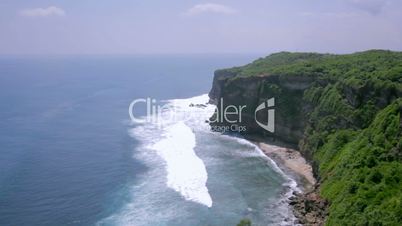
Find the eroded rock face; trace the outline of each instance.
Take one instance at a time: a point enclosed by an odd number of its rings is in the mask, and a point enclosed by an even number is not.
[[[236,73],[231,72],[224,70],[216,70],[215,73],[212,86],[210,93],[209,91],[210,103],[217,105],[217,98],[218,100],[220,96],[221,98],[221,93],[224,87],[224,85],[227,80],[236,76]]]
[[[239,106],[243,104],[247,106],[244,111],[242,117],[242,121],[237,124],[247,126],[246,134],[256,134],[274,138],[280,140],[297,147],[298,141],[302,138],[305,124],[305,109],[303,105],[303,93],[313,82],[313,78],[303,77],[282,77],[273,75],[269,75],[248,77],[236,77],[236,75],[221,70],[216,72],[214,77],[213,86],[209,94],[212,103],[224,107],[231,105]],[[256,119],[263,124],[268,123],[268,111],[261,110],[255,113],[255,109],[262,103],[271,98],[275,98],[275,132],[273,133],[267,131],[261,127],[256,123]],[[215,125],[231,125],[226,121],[222,121],[217,123],[211,123]]]
[[[351,106],[355,107],[355,108],[359,107],[363,104],[367,103],[369,101],[373,102],[374,105],[381,109],[385,107],[399,97],[402,96],[402,90],[397,87],[381,87],[381,88],[374,86],[376,85],[369,81],[359,86],[354,86],[346,84],[342,84],[342,92],[345,98]]]
[[[401,95],[401,90],[394,87],[375,87],[374,84],[368,83],[357,87],[349,84],[341,84],[337,81],[333,81],[312,76],[282,75],[271,75],[267,74],[247,77],[237,75],[235,71],[227,70],[219,70],[214,73],[213,85],[209,94],[210,102],[222,108],[225,108],[230,105],[241,106],[247,105],[242,113],[241,122],[235,122],[240,126],[245,126],[247,130],[240,132],[246,135],[257,135],[283,141],[291,147],[299,148],[308,160],[312,160],[312,155],[308,150],[304,150],[302,144],[308,124],[313,130],[315,126],[313,122],[309,121],[309,115],[317,106],[312,105],[311,101],[306,101],[303,97],[305,91],[312,87],[318,87],[322,89],[331,86],[336,86],[342,98],[349,104],[351,108],[358,108],[370,102],[377,108],[381,109],[386,106]],[[255,109],[262,103],[271,98],[275,98],[275,132],[271,133],[264,129],[256,123],[256,119],[263,124],[267,124],[268,120],[268,111],[261,110],[255,113]],[[358,128],[364,126],[358,119],[354,120],[353,125],[341,118],[337,118],[333,125],[333,129],[339,129],[351,127]],[[217,120],[212,120],[211,125],[225,126],[234,124],[224,120],[213,122]],[[228,121],[233,121],[236,116],[227,115]],[[221,110],[218,114],[222,114]],[[217,116],[215,114],[212,119]]]
[[[247,130],[242,132],[248,138],[257,137],[267,141],[273,139],[283,141],[287,146],[292,145],[299,150],[305,159],[312,165],[314,175],[324,188],[338,189],[340,184],[350,184],[348,176],[342,175],[334,181],[330,176],[334,172],[345,172],[355,170],[347,167],[351,163],[366,165],[365,156],[376,159],[375,149],[383,149],[381,141],[387,133],[393,142],[385,160],[378,161],[385,165],[388,158],[394,162],[401,159],[397,153],[400,149],[397,134],[387,132],[390,127],[395,132],[398,128],[393,124],[385,126],[387,117],[392,118],[398,114],[389,112],[396,104],[400,105],[402,95],[401,74],[401,54],[384,51],[368,51],[349,55],[330,55],[278,53],[244,66],[225,70],[220,70],[215,73],[213,86],[209,95],[212,103],[223,108],[230,105],[248,105],[239,125],[246,126]],[[343,206],[333,201],[333,197],[323,194],[329,203],[319,197],[319,185],[315,190],[299,195],[290,202],[294,208],[296,216],[300,219],[300,223],[307,225],[322,225],[327,217],[340,225],[346,221],[340,211],[328,215],[327,211],[329,204],[332,209],[342,210]],[[346,145],[355,144],[354,139],[365,136],[367,131],[371,131],[371,137],[377,137],[378,140],[369,138],[367,147],[357,148],[360,153],[355,161],[355,156],[346,156],[344,160],[345,164],[338,164],[332,157]],[[262,110],[256,113],[254,111],[262,102],[275,97],[275,132],[271,133],[263,129],[255,120],[265,125],[269,114]],[[217,121],[211,120],[211,125],[231,125],[230,121],[234,118],[229,115],[228,120]],[[354,203],[352,198],[347,197],[342,200],[350,206]],[[391,218],[383,218],[382,222],[399,221]],[[221,111],[210,119],[221,118]],[[347,219],[353,222],[365,222],[360,219]],[[371,214],[364,213],[367,220]],[[375,209],[377,204],[369,203]],[[395,185],[387,185],[390,190]],[[335,167],[324,168],[329,164]],[[400,119],[399,124],[402,120],[402,114],[399,114]],[[377,219],[370,220],[375,223]],[[362,174],[362,179],[367,175]]]

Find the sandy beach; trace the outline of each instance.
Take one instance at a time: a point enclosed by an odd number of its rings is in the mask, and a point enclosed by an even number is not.
[[[287,173],[294,177],[301,186],[300,188],[304,190],[304,191],[309,190],[314,187],[316,181],[313,175],[312,168],[298,151],[293,149],[268,144],[261,142],[256,143],[262,151],[269,157],[273,159],[274,161],[278,163],[279,167]]]
[[[325,219],[328,214],[327,210],[328,204],[325,200],[320,197],[319,192],[319,187],[313,175],[312,168],[297,150],[264,143],[262,142],[257,142],[257,144],[266,155],[275,161],[282,170],[296,180],[298,184],[298,186],[303,192],[291,197],[289,203],[293,208],[293,212],[296,218],[298,219],[297,224],[303,225],[320,226],[324,225]]]

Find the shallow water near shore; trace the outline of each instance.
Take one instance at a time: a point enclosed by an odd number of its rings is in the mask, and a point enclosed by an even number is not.
[[[141,144],[137,147],[134,157],[141,160],[151,169],[138,181],[139,185],[134,184],[130,190],[131,198],[118,212],[99,222],[99,225],[234,225],[242,218],[246,217],[252,219],[254,225],[279,225],[292,220],[292,214],[286,202],[295,185],[294,181],[286,177],[273,161],[266,157],[257,146],[241,138],[233,137],[211,132],[205,121],[213,113],[214,107],[210,105],[205,108],[188,107],[192,104],[204,104],[209,101],[207,94],[193,98],[168,101],[170,109],[175,111],[175,120],[164,122],[162,126],[150,123],[136,124],[129,131],[131,136],[139,140]],[[190,112],[191,118],[183,117]]]
[[[104,57],[52,58],[31,59],[27,58],[9,59],[0,59],[1,84],[0,95],[3,106],[0,111],[1,118],[0,143],[2,148],[0,158],[0,225],[204,225],[234,225],[243,217],[251,218],[255,225],[277,225],[292,217],[285,199],[294,184],[254,145],[240,138],[226,136],[211,132],[205,122],[211,113],[209,107],[202,109],[188,107],[190,103],[205,103],[208,96],[198,96],[211,88],[213,69],[237,65],[248,62],[252,57],[197,56],[149,57]],[[130,124],[127,107],[134,98],[153,97],[173,107],[181,108],[185,112],[197,111],[199,122],[179,116],[162,127],[151,124]],[[144,115],[144,109],[139,109],[135,114]]]

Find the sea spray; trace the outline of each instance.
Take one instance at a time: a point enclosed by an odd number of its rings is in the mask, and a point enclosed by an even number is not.
[[[194,149],[196,145],[195,136],[191,129],[183,122],[179,122],[167,128],[164,133],[164,138],[156,143],[151,148],[157,151],[158,155],[162,157],[166,163],[167,179],[167,186],[178,192],[187,200],[193,201],[210,207],[212,206],[212,200],[210,195],[206,186],[207,178],[208,178],[205,166],[202,160],[195,154]]]
[[[208,100],[207,94],[193,98],[168,100],[163,102],[167,106],[162,114],[175,114],[163,122],[162,126],[154,123],[146,123],[130,125],[129,134],[140,143],[134,152],[134,158],[143,161],[149,168],[130,189],[131,199],[112,215],[97,223],[101,225],[145,225],[235,225],[241,218],[246,217],[252,219],[255,225],[291,225],[293,217],[286,200],[288,195],[293,191],[293,183],[276,165],[270,158],[266,157],[256,145],[244,139],[225,135],[211,131],[209,124],[205,122],[213,113],[215,106],[206,104]]]

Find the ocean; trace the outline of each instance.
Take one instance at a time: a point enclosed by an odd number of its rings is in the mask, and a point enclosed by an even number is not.
[[[286,202],[296,183],[287,176],[253,144],[239,137],[211,132],[206,121],[212,114],[215,108],[210,105],[202,106],[208,102],[207,94],[212,84],[213,72],[216,69],[247,64],[257,56],[231,55],[144,55],[132,56],[0,56],[0,225],[133,225],[144,226],[235,225],[243,218],[248,218],[256,225],[292,225],[293,216]],[[130,103],[137,98],[153,98],[157,104],[165,106],[161,116],[167,116],[162,123],[148,122],[131,122],[128,111]],[[133,112],[138,118],[146,119],[146,106],[135,108]],[[203,107],[190,107],[196,103]]]

